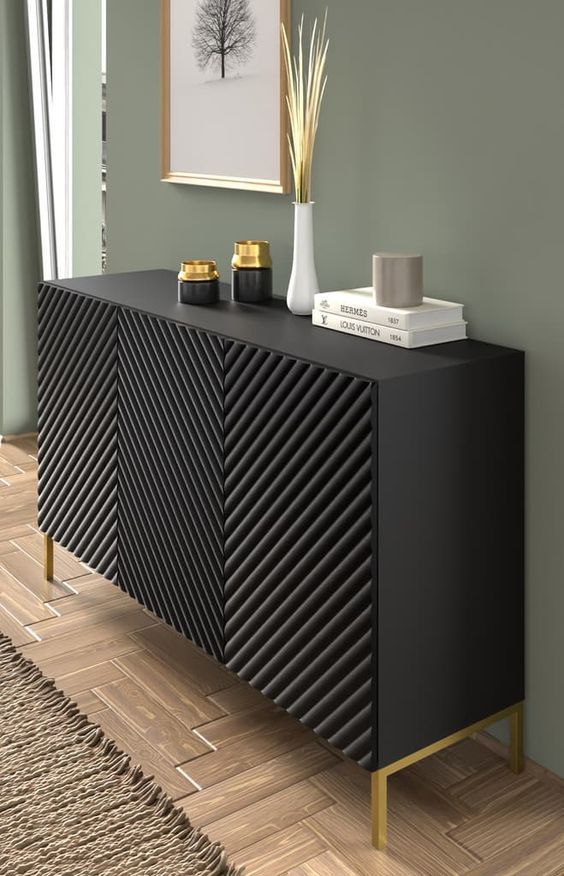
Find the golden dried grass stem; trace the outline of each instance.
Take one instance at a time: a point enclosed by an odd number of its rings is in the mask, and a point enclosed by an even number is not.
[[[295,195],[297,203],[307,203],[311,201],[312,171],[314,149],[319,122],[320,112],[327,81],[325,73],[329,41],[326,37],[327,11],[326,11],[322,29],[319,28],[317,18],[314,22],[310,37],[306,60],[304,49],[304,18],[302,14],[298,30],[298,49],[297,56],[292,57],[284,24],[282,24],[282,40],[287,80],[287,95],[286,100],[290,126],[288,137],[288,145],[294,180]]]

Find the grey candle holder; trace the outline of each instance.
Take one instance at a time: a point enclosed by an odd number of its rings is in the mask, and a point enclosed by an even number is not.
[[[379,306],[399,308],[416,306],[421,304],[423,299],[423,256],[418,254],[388,253],[376,253],[373,257],[373,283],[376,302]]]

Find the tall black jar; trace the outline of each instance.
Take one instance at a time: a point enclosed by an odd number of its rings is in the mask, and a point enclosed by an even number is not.
[[[203,305],[214,304],[219,300],[219,276],[215,260],[188,260],[181,263],[181,269],[178,275],[178,303]]]
[[[269,241],[248,241],[239,241],[234,244],[234,255],[232,261],[232,299],[239,302],[250,303],[259,303],[271,299],[273,286],[272,277],[272,262]]]

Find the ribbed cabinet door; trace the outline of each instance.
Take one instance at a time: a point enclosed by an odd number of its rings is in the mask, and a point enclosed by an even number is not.
[[[226,664],[233,670],[354,759],[368,767],[372,754],[372,472],[371,449],[372,422],[371,383],[238,343],[228,343],[225,355],[225,490]]]
[[[38,420],[39,450],[38,519],[40,529],[103,575],[115,581],[117,570],[117,313],[115,307],[50,285],[43,285],[39,290],[38,332]]]
[[[223,482],[222,441],[223,343],[219,338],[149,316],[122,309],[119,320],[119,583],[126,591],[212,655],[223,660]]]

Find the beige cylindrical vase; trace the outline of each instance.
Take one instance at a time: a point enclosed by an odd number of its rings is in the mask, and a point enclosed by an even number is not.
[[[381,306],[390,307],[410,307],[420,305],[423,299],[423,256],[418,254],[388,253],[376,253],[373,257],[373,281],[376,303]]]

